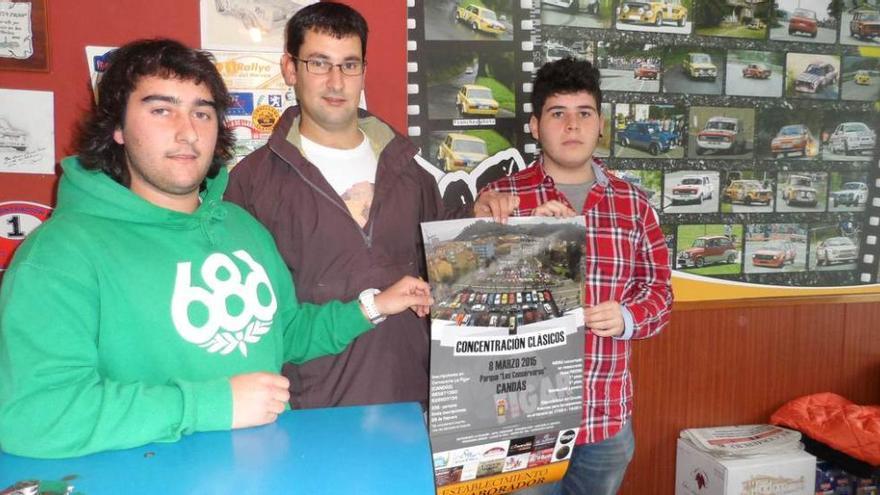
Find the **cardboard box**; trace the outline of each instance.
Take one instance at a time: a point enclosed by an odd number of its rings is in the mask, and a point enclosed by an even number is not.
[[[718,458],[696,449],[690,441],[679,438],[677,447],[675,495],[814,495],[816,468],[816,457],[802,451],[783,454],[772,454],[767,456],[733,459]]]

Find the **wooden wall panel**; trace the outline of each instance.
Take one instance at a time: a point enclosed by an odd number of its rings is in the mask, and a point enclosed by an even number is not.
[[[857,403],[877,403],[880,396],[880,304],[852,304],[847,314],[846,327],[846,340],[841,359],[846,365],[840,370],[846,384],[845,393],[840,393]]]
[[[620,494],[672,494],[674,490],[675,442],[681,428],[767,422],[773,411],[790,399],[815,392],[833,391],[860,403],[880,403],[880,303],[855,304],[806,304],[701,310],[675,311],[669,329],[658,338],[634,343],[633,375],[635,383],[634,426],[636,434],[636,453]]]

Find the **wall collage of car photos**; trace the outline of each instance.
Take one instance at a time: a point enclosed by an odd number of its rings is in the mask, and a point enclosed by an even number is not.
[[[659,214],[676,273],[770,286],[842,287],[877,283],[880,258],[880,177],[876,137],[880,119],[880,0],[408,0],[408,108],[410,137],[421,147],[421,164],[435,176],[448,203],[470,202],[484,184],[527,166],[540,151],[528,131],[530,81],[542,63],[568,57],[590,60],[601,70],[605,126],[596,153],[617,176],[642,188]]]

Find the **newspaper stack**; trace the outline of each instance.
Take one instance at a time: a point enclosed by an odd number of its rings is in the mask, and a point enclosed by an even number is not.
[[[756,425],[728,426],[704,428],[686,429],[681,431],[680,437],[689,440],[695,447],[716,457],[734,457],[738,458],[791,452],[803,449],[800,432],[773,425],[758,424]]]

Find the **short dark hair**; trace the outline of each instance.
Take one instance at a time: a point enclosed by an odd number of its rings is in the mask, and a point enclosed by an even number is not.
[[[597,107],[597,111],[601,114],[602,95],[600,87],[600,71],[588,61],[567,57],[551,62],[545,63],[538,71],[533,84],[531,96],[532,114],[539,119],[541,115],[545,101],[551,96],[559,94],[570,94],[585,91],[594,97]]]
[[[97,103],[80,125],[77,147],[81,163],[86,169],[102,171],[127,188],[130,184],[130,176],[126,161],[124,147],[114,140],[114,132],[124,125],[128,99],[141,79],[150,76],[188,81],[206,85],[211,93],[217,114],[218,135],[212,163],[208,171],[207,177],[215,177],[221,168],[232,156],[234,140],[232,133],[226,126],[225,115],[230,103],[230,96],[210,54],[188,47],[177,41],[168,39],[136,40],[109,53],[109,64],[96,89]]]
[[[298,11],[288,22],[286,26],[286,40],[285,49],[289,55],[298,56],[299,50],[303,43],[307,32],[312,29],[319,33],[330,35],[338,39],[355,35],[359,37],[362,48],[362,58],[366,60],[366,54],[368,31],[367,22],[361,14],[349,6],[335,2],[319,2],[307,6]]]

